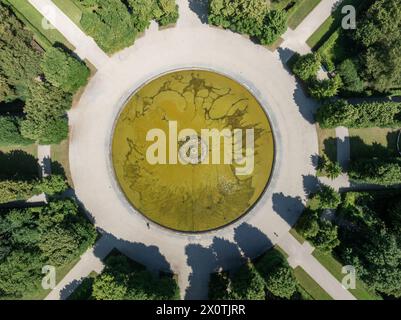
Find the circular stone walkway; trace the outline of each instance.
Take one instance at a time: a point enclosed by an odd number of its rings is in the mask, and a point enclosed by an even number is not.
[[[312,158],[318,153],[317,133],[311,119],[315,106],[313,101],[307,98],[280,60],[280,51],[273,53],[240,35],[203,24],[195,12],[191,11],[186,0],[178,0],[181,16],[176,27],[159,31],[155,25],[131,47],[115,55],[101,68],[91,80],[78,103],[70,113],[71,136],[70,143],[70,167],[77,197],[92,216],[95,224],[124,253],[153,269],[170,270],[177,274],[182,294],[187,298],[204,298],[207,290],[209,272],[218,268],[234,268],[241,263],[241,256],[253,257],[261,253],[286,235],[302,211],[308,189],[316,183]],[[210,69],[235,79],[248,88],[263,105],[271,120],[276,142],[276,163],[269,188],[255,208],[241,220],[221,230],[199,235],[188,235],[171,232],[152,224],[148,227],[147,222],[141,214],[135,212],[120,191],[114,178],[110,155],[113,124],[120,110],[129,96],[145,82],[163,73],[184,68],[199,68]]]

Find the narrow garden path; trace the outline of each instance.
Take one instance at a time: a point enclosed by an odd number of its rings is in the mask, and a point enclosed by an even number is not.
[[[278,244],[289,256],[288,261],[291,267],[295,268],[299,266],[303,268],[333,299],[340,300],[355,300],[355,297],[347,290],[343,288],[341,283],[326,269],[322,266],[316,258],[312,255],[314,248],[306,241],[301,245],[294,237],[289,234],[288,236],[282,238]]]
[[[50,0],[28,0],[53,26],[61,32],[64,36],[76,49],[75,53],[83,60],[87,59],[98,69],[108,63],[108,56],[101,50],[93,39],[85,34],[76,24],[72,21]]]
[[[322,0],[310,13],[301,23],[295,30],[288,28],[287,32],[281,37],[285,40],[282,44],[280,48],[286,48],[294,52],[298,52],[300,54],[308,54],[311,50],[309,46],[308,46],[306,42],[311,35],[316,31],[331,14],[333,8],[338,1],[339,0]]]
[[[78,262],[47,296],[45,300],[66,300],[82,282],[90,273],[95,272],[99,274],[103,271],[104,265],[102,260],[112,251],[113,247],[108,239],[102,237],[95,245],[93,248],[89,249],[83,254]]]

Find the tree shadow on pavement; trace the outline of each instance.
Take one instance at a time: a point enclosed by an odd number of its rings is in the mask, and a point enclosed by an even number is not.
[[[99,230],[102,235],[93,248],[93,252],[94,256],[103,261],[106,259],[113,250],[117,250],[135,262],[145,267],[157,276],[160,272],[172,274],[173,272],[170,265],[165,258],[160,252],[159,248],[155,246],[148,246],[142,243],[132,242],[117,238],[109,233]],[[60,295],[62,299],[67,299],[77,288],[85,278],[75,279],[68,284],[61,290]],[[82,259],[78,263],[86,263]],[[89,273],[96,270],[87,270]]]
[[[250,259],[254,259],[262,254],[272,246],[271,240],[263,233],[257,228],[247,223],[244,223],[235,229],[235,233],[234,237],[235,241],[241,249],[245,257]]]
[[[203,24],[207,24],[208,22],[208,13],[209,1],[207,0],[189,0],[189,7],[192,11],[196,13],[200,20]]]
[[[287,222],[290,227],[294,225],[305,208],[300,197],[296,197],[286,196],[282,193],[275,193],[272,198],[273,202],[273,210],[280,215],[281,218]]]
[[[306,196],[308,196],[315,193],[319,190],[320,183],[317,177],[312,175],[303,175],[303,188]]]

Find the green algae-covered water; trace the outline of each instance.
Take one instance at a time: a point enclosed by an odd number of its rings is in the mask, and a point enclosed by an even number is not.
[[[219,228],[229,224],[247,213],[261,196],[267,185],[273,168],[274,152],[274,141],[271,127],[268,119],[260,104],[246,88],[233,80],[213,72],[197,70],[187,70],[166,74],[146,84],[132,96],[123,109],[115,126],[112,148],[112,158],[116,177],[123,192],[133,207],[153,222],[171,229],[184,232],[201,232]],[[211,133],[218,133],[217,138],[212,137]]]

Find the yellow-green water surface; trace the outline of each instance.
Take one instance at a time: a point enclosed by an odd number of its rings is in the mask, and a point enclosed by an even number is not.
[[[166,74],[146,84],[131,97],[123,109],[115,126],[112,148],[112,158],[116,177],[124,194],[133,207],[153,222],[174,230],[186,232],[200,232],[219,228],[229,224],[245,214],[260,198],[268,183],[272,171],[274,155],[274,141],[271,127],[268,119],[260,104],[246,88],[231,79],[213,72],[196,70],[187,70]],[[241,151],[243,157],[251,163],[250,158],[245,156],[251,145],[246,143],[246,129],[254,131],[254,165],[252,171],[239,174],[236,169],[244,167],[244,163],[238,163],[234,157],[231,164],[224,158],[227,147],[223,138],[219,140],[205,139],[201,131],[206,129],[215,129],[227,136],[229,132],[242,131],[241,139],[232,139],[233,150]],[[181,162],[184,156],[191,154],[193,148],[181,149],[191,139],[199,140],[198,155],[194,162]],[[193,129],[196,135],[188,134],[177,138],[173,130],[175,122],[178,134],[182,129]],[[212,160],[213,151],[220,147],[221,153],[216,158],[218,162]],[[159,135],[150,135],[156,128],[159,134],[165,132],[165,139]],[[166,156],[156,147],[166,145]],[[152,154],[160,161],[156,163],[148,157]]]

